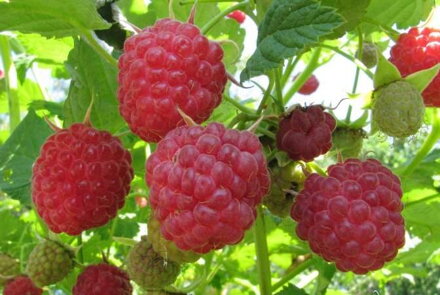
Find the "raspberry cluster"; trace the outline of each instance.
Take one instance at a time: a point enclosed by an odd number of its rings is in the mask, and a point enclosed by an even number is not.
[[[133,289],[127,274],[122,270],[109,264],[101,263],[102,264],[90,265],[78,276],[76,283],[73,288],[73,295],[101,295],[105,294],[130,295],[132,294]]]
[[[159,143],[155,152],[148,158],[146,180],[150,188],[150,200],[156,219],[161,223],[161,232],[165,239],[173,241],[181,250],[192,250],[198,253],[205,253],[229,244],[236,244],[242,240],[245,230],[249,229],[256,216],[255,206],[261,202],[263,197],[268,191],[270,183],[266,162],[259,139],[251,132],[226,129],[222,124],[212,123],[206,127],[196,126],[184,126],[174,129]]]
[[[280,121],[279,128],[276,137],[278,148],[286,152],[292,160],[312,161],[316,157],[326,153],[332,146],[332,133],[336,126],[336,121],[330,114],[325,112],[322,106],[318,105],[307,107],[297,107],[284,118]]]
[[[33,167],[32,188],[32,198],[38,213],[54,233],[64,232],[74,236],[85,230],[103,225],[116,216],[118,210],[124,205],[125,197],[130,189],[130,184],[133,177],[133,170],[131,166],[131,155],[122,145],[119,139],[104,131],[100,131],[86,125],[77,123],[66,129],[60,130],[48,138],[41,148],[40,154]]]
[[[196,122],[200,123],[206,120],[220,103],[227,78],[225,68],[222,62],[223,50],[217,43],[209,41],[196,26],[170,19],[160,19],[154,26],[146,28],[142,32],[127,39],[124,46],[124,53],[119,59],[119,87],[118,94],[120,112],[133,132],[148,142],[157,142],[170,131],[177,127],[185,124],[177,109],[179,108]]]
[[[400,181],[390,170],[383,166],[376,160],[370,159],[363,161],[356,159],[349,159],[344,162],[333,165],[328,168],[328,178],[313,173],[307,178],[304,188],[297,197],[291,211],[292,218],[298,222],[296,233],[302,239],[308,241],[312,250],[329,262],[335,262],[338,269],[342,271],[351,271],[357,274],[364,274],[370,271],[380,269],[384,263],[393,259],[397,254],[398,249],[404,245],[405,241],[404,221],[401,213],[403,206],[401,201],[402,193]]]
[[[401,35],[396,43],[391,49],[391,55],[390,60],[399,70],[404,77],[421,70],[427,69],[439,63],[440,63],[440,30],[432,28],[411,28],[408,32]],[[440,107],[440,74],[438,74],[427,88],[424,90],[423,95],[424,101],[426,106]]]

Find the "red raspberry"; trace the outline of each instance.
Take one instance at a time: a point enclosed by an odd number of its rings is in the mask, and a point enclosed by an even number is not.
[[[131,295],[133,289],[128,276],[123,270],[109,264],[101,263],[102,264],[90,265],[78,276],[76,283],[73,288],[73,295]]]
[[[205,253],[215,249],[219,249],[226,245],[235,244],[241,241],[245,231],[251,227],[256,215],[255,206],[261,202],[264,195],[268,192],[270,181],[265,158],[258,138],[250,132],[227,129],[219,123],[211,123],[207,127],[195,126],[182,126],[170,132],[158,145],[156,150],[149,158],[146,165],[147,171],[146,179],[150,189],[150,203],[155,212],[155,218],[161,223],[161,232],[165,239],[173,241],[181,250],[191,250],[198,253]]]
[[[118,210],[124,205],[125,197],[130,189],[130,183],[133,177],[130,154],[122,145],[119,139],[104,131],[100,131],[83,124],[77,123],[66,129],[62,129],[49,137],[44,144],[33,168],[32,189],[32,198],[38,212],[51,230],[56,233],[64,232],[74,236],[85,230],[106,224],[110,219],[114,218]]]
[[[312,160],[318,156],[324,154],[332,147],[332,133],[336,126],[336,122],[331,114],[324,112],[323,106],[317,105],[307,107],[297,107],[286,117],[282,119],[279,125],[279,130],[277,134],[277,147],[281,150],[285,151],[293,161],[302,160],[307,162]]]
[[[43,290],[35,286],[34,284],[29,277],[25,276],[18,276],[11,281],[7,283],[3,292],[4,295],[41,295],[43,292]]]
[[[217,43],[209,41],[206,37],[202,35],[197,27],[191,24],[169,19],[161,19],[154,25],[127,39],[124,46],[124,53],[119,60],[119,87],[118,96],[120,104],[119,109],[132,131],[148,142],[157,142],[170,131],[178,126],[184,125],[184,121],[178,111],[178,107],[196,122],[200,123],[208,119],[215,107],[220,104],[227,77],[224,64],[222,62],[223,50]]]
[[[227,15],[227,17],[234,19],[240,24],[241,24],[245,21],[246,15],[245,13],[239,10],[235,10]]]
[[[315,92],[319,86],[319,82],[315,75],[311,75],[310,77],[302,86],[298,91],[301,94],[305,95],[309,95]],[[293,80],[296,80],[300,73],[296,75]]]
[[[391,261],[397,254],[398,249],[404,245],[405,239],[404,219],[401,214],[403,206],[401,200],[402,192],[399,178],[377,160],[371,159],[364,161],[356,159],[349,159],[344,162],[333,165],[328,168],[328,178],[313,173],[307,178],[304,188],[296,198],[291,210],[291,215],[298,223],[296,230],[297,235],[302,239],[308,241],[312,250],[329,262],[335,262],[338,269],[342,271],[351,271],[357,274],[363,274],[369,271],[380,269],[386,261]]]
[[[408,32],[401,35],[396,43],[391,49],[391,55],[390,60],[399,70],[404,78],[405,77],[415,72],[429,68],[439,63],[440,63],[440,30],[431,28],[411,28]],[[426,106],[440,107],[440,74],[438,74],[428,87],[424,90],[423,95],[424,101]]]

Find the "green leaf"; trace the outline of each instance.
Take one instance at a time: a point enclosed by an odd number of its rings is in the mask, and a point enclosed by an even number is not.
[[[85,30],[107,29],[110,25],[100,17],[96,10],[95,1],[85,0],[11,0],[8,2],[0,2],[0,13],[1,17],[0,26],[0,31],[19,31],[23,33],[38,33],[47,37],[62,37],[81,34]]]
[[[29,111],[27,115],[4,144],[0,148],[0,171],[2,171],[0,177],[0,189],[13,198],[19,200],[24,204],[30,204],[30,185],[32,173],[32,166],[40,151],[40,147],[52,132],[45,121],[36,115],[34,111]]]
[[[288,284],[287,286],[283,288],[280,292],[279,292],[274,295],[309,295],[304,290],[297,287],[291,284]]]
[[[68,70],[72,76],[72,80],[69,91],[68,97],[64,105],[65,118],[64,125],[68,126],[75,122],[82,122],[85,116],[87,110],[91,102],[92,96],[94,96],[94,102],[92,107],[91,120],[94,127],[107,130],[111,132],[116,132],[125,124],[118,111],[118,103],[116,95],[117,91],[117,69],[109,64],[86,43],[81,40],[75,42],[75,46],[69,55],[67,63]]]
[[[383,25],[391,27],[396,24],[399,29],[404,29],[409,27],[418,25],[422,21],[426,19],[435,5],[435,0],[372,0],[368,8],[366,16],[378,22]]]
[[[401,79],[402,77],[398,69],[388,60],[379,52],[378,51],[378,56],[379,58],[377,68],[374,77],[374,88],[377,89],[382,86],[386,85],[390,83]]]
[[[404,80],[405,80],[414,86],[421,92],[427,87],[436,76],[438,73],[440,69],[440,64],[438,64],[430,68],[416,72],[404,78]]]
[[[44,99],[39,87],[38,84],[29,79],[26,79],[23,84],[19,84],[18,88],[11,90],[16,93],[16,97],[19,97],[20,108],[22,111],[26,109],[29,103],[35,100],[40,100]],[[5,80],[3,78],[0,82],[0,113],[5,113],[9,112],[8,101],[5,91],[1,90],[4,89],[4,84]]]
[[[276,68],[282,64],[283,60],[293,56],[308,46],[312,46],[318,42],[320,38],[330,33],[343,23],[343,18],[331,8],[321,6],[320,3],[310,0],[275,0],[269,9],[263,21],[260,25],[257,43],[257,49],[248,61],[245,68],[241,74],[241,81],[245,81],[251,78],[265,73],[271,69]]]
[[[366,14],[368,6],[372,0],[321,0],[322,4],[328,6],[334,7],[346,20],[344,24],[335,30],[335,34],[331,34],[336,38],[345,34],[345,32],[353,30],[360,22],[363,16]]]

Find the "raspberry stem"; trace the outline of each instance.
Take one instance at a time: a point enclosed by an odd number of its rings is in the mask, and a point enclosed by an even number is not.
[[[410,163],[401,174],[403,176],[409,176],[417,167],[429,153],[440,138],[440,114],[437,108],[433,108],[432,114],[432,128],[430,133],[421,147],[413,159]]]
[[[259,279],[260,295],[270,295],[272,294],[269,256],[268,249],[266,232],[266,228],[263,211],[261,205],[257,209],[257,216],[254,228],[255,246],[257,258],[257,267],[259,275]]]
[[[277,282],[272,286],[272,292],[274,292],[280,288],[291,280],[296,276],[314,264],[314,260],[309,258],[310,259],[308,259],[304,261],[296,267],[292,269],[291,270],[291,271],[287,273]]]
[[[213,18],[207,23],[202,27],[201,31],[205,36],[207,33],[213,26],[227,15],[235,10],[239,10],[244,8],[249,4],[249,0],[248,0],[241,2],[226,9],[221,12]],[[218,2],[220,1],[215,1]]]
[[[295,58],[296,59],[290,59],[282,75],[281,82],[281,86],[284,90],[284,88],[292,73],[296,66],[299,62],[301,59],[302,54],[298,54]]]
[[[9,125],[11,133],[17,127],[20,122],[20,104],[18,95],[16,94],[16,90],[18,86],[17,75],[15,67],[13,61],[12,62],[11,50],[9,42],[9,38],[6,36],[0,36],[0,54],[1,56],[5,74],[4,73],[6,95],[8,99],[9,115]]]
[[[358,29],[359,40],[358,43],[359,44],[358,47],[359,56],[357,58],[361,60],[362,59],[363,51],[363,35],[361,29]],[[355,94],[357,89],[359,79],[360,69],[361,68],[357,67],[356,68],[355,76],[353,84],[352,93]]]
[[[241,104],[241,103],[225,94],[224,93],[223,98],[224,100],[231,104],[239,110],[244,113],[249,114],[255,114],[255,111]]]

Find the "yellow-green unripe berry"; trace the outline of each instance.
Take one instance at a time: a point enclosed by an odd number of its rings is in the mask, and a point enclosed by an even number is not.
[[[418,90],[411,84],[405,81],[397,81],[378,89],[374,94],[372,118],[377,125],[379,130],[388,135],[393,137],[402,138],[407,137],[416,133],[422,125],[424,116],[425,108],[422,96]]]

